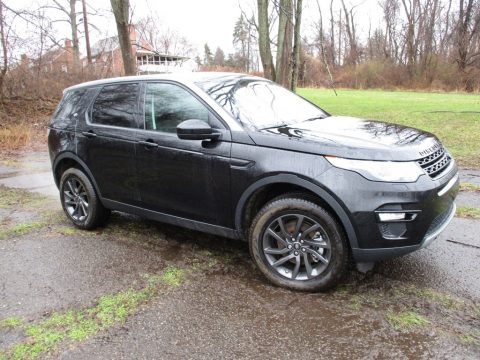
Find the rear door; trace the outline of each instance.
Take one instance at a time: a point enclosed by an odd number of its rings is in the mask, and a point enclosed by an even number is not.
[[[136,192],[135,163],[134,155],[135,147],[135,134],[139,127],[139,108],[138,104],[140,84],[136,83],[118,83],[106,85],[99,89],[90,111],[86,116],[86,121],[77,126],[78,149],[77,153],[88,166],[96,181],[102,196],[107,199],[129,204],[134,204],[138,197]]]
[[[138,177],[138,187],[143,207],[151,210],[194,220],[227,227],[231,218],[230,209],[230,161],[231,141],[230,132],[226,127],[204,102],[185,86],[171,82],[149,82],[144,84],[143,97],[144,110],[143,108],[144,129],[139,131],[137,138],[136,151]],[[185,120],[196,119],[210,123],[216,132],[222,132],[221,139],[215,141],[209,140],[180,140],[176,134],[176,126]]]

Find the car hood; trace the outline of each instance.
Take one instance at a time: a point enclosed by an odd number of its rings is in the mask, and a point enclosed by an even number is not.
[[[399,125],[350,117],[336,116],[331,116],[326,118],[303,122],[290,126],[281,126],[262,130],[251,133],[252,140],[259,146],[274,147],[324,155],[329,155],[356,159],[394,161],[405,161],[414,160],[424,157],[437,150],[441,145],[437,138],[432,134],[416,129]]]

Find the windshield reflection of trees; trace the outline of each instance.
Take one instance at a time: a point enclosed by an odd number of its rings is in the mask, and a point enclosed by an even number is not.
[[[239,123],[248,128],[255,129],[251,120],[248,116],[240,110],[235,98],[235,93],[243,88],[247,88],[250,84],[250,88],[256,96],[262,97],[258,92],[262,89],[266,88],[271,95],[270,106],[274,110],[275,95],[270,88],[264,86],[265,82],[254,79],[248,79],[238,80],[243,77],[240,75],[234,75],[232,76],[226,76],[223,78],[216,78],[213,80],[207,80],[197,83],[201,88],[219,104],[228,111]],[[273,115],[278,118],[277,114]]]

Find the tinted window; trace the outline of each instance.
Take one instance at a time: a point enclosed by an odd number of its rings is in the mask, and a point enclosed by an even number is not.
[[[147,83],[145,102],[145,129],[152,130],[176,133],[176,126],[185,120],[192,119],[199,119],[208,122],[209,118],[209,111],[201,102],[186,90],[176,85],[171,84]]]
[[[70,91],[65,94],[55,113],[54,117],[58,119],[66,119],[70,117],[74,113],[78,111],[76,106],[86,91],[84,89],[82,90]]]
[[[137,127],[134,114],[137,104],[138,84],[118,84],[116,85],[109,85],[102,88],[94,103],[92,113],[92,121],[99,124],[126,127],[132,128]]]

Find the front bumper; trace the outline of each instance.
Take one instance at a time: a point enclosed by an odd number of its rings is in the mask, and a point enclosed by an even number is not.
[[[456,209],[455,203],[452,203],[452,205],[446,213],[439,216],[442,220],[437,223],[432,223],[431,228],[423,239],[420,244],[407,246],[387,248],[365,249],[355,248],[357,249],[352,249],[352,255],[356,262],[367,263],[405,255],[420,249],[428,247],[445,229],[449,224],[455,215]]]
[[[357,237],[357,243],[350,242],[353,257],[356,262],[373,262],[404,255],[425,247],[432,243],[447,226],[454,217],[456,208],[454,201],[459,190],[459,181],[456,164],[449,171],[439,179],[434,180],[426,175],[421,176],[415,183],[386,183],[369,181],[356,173],[349,171],[333,168],[325,173],[324,184],[334,178],[329,187],[347,209]],[[405,213],[406,217],[402,220],[392,220],[386,221],[384,217],[378,215],[382,213],[392,214]]]

